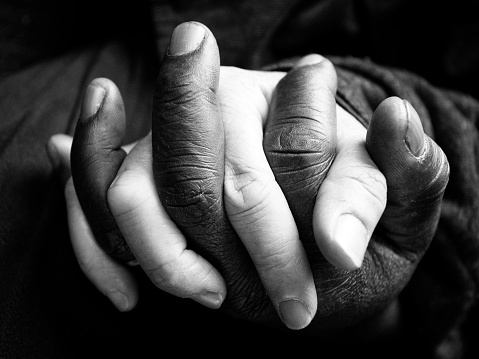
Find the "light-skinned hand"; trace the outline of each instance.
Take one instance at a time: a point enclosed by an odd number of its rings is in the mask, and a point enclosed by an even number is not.
[[[258,72],[227,68],[219,68],[218,50],[212,34],[201,25],[189,23],[175,30],[184,49],[190,40],[200,47],[188,53],[170,53],[177,38],[173,35],[170,51],[163,61],[154,102],[153,135],[141,140],[125,158],[121,148],[125,118],[120,95],[114,84],[105,79],[97,79],[87,88],[82,114],[75,135],[72,160],[81,166],[74,177],[76,190],[83,193],[80,207],[71,183],[67,187],[71,238],[85,273],[122,310],[132,309],[137,299],[135,284],[127,269],[106,255],[96,243],[97,233],[121,233],[113,237],[125,240],[127,245],[111,243],[121,253],[131,252],[156,286],[175,295],[194,299],[212,308],[221,306],[247,319],[270,321],[275,310],[288,327],[297,329],[306,327],[315,316],[316,327],[326,328],[357,322],[384,308],[395,299],[410,277],[433,236],[448,172],[447,160],[435,143],[424,134],[417,114],[408,103],[397,98],[386,99],[375,112],[368,131],[351,116],[335,104],[336,77],[332,64],[318,55],[306,57],[290,73]],[[56,136],[49,143],[67,163],[68,138]],[[84,230],[89,227],[84,213],[107,213],[92,233]]]

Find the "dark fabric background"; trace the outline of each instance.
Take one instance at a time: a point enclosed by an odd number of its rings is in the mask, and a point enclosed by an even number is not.
[[[477,42],[479,27],[473,1],[387,0],[258,1],[254,0],[142,1],[67,1],[2,0],[0,4],[0,358],[162,357],[171,351],[179,355],[316,355],[322,357],[367,356],[388,357],[396,356],[452,358],[477,356],[477,334],[478,236],[479,142],[477,133],[479,46]],[[223,64],[254,68],[313,52],[331,56],[337,67],[340,82],[338,100],[360,120],[365,121],[382,98],[395,94],[407,98],[419,111],[427,131],[443,147],[451,163],[451,180],[447,190],[438,233],[426,257],[401,298],[405,311],[406,336],[401,344],[386,342],[384,346],[341,338],[331,342],[301,337],[298,333],[273,331],[258,325],[231,320],[218,311],[208,310],[190,301],[177,299],[158,291],[138,272],[143,290],[138,308],[130,313],[119,313],[83,276],[77,265],[69,243],[62,189],[46,154],[45,143],[55,133],[73,133],[83,89],[94,77],[107,76],[116,82],[125,98],[128,123],[128,141],[139,138],[148,130],[151,96],[158,60],[163,54],[174,26],[185,20],[201,21],[217,36]]]

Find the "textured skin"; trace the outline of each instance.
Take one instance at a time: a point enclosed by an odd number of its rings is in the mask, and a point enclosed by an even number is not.
[[[386,178],[389,190],[386,210],[372,238],[360,269],[350,272],[339,270],[324,259],[315,242],[311,221],[315,196],[334,158],[335,148],[335,89],[320,85],[328,62],[291,70],[279,84],[274,94],[265,133],[264,148],[276,178],[289,202],[313,271],[318,297],[318,310],[312,324],[302,332],[324,333],[351,326],[379,314],[395,300],[409,280],[432,238],[437,224],[442,196],[448,177],[448,163],[441,150],[428,138],[425,152],[420,161],[397,151],[404,141],[388,124],[388,110],[381,108],[374,116],[366,145],[370,155]],[[153,168],[157,190],[166,211],[186,236],[189,246],[209,260],[223,274],[229,292],[221,309],[237,317],[282,326],[256,272],[249,255],[228,221],[223,200],[224,158],[224,132],[217,95],[219,68],[218,50],[213,35],[208,32],[199,49],[189,54],[177,57],[166,54],[161,66],[154,98],[152,118]],[[101,166],[104,172],[113,169],[120,160],[110,152],[105,151],[104,161],[111,164]],[[77,142],[84,141],[89,147],[100,132],[85,132],[94,137],[78,137]],[[107,179],[100,183],[90,182],[83,189],[96,186],[100,194]],[[407,119],[395,118],[402,123],[406,127]],[[80,160],[72,155],[72,162]],[[94,126],[92,120],[85,125]]]
[[[237,315],[251,319],[262,317],[266,311],[268,317],[273,317],[273,309],[268,299],[251,260],[245,248],[231,226],[226,215],[223,202],[224,158],[224,134],[219,105],[216,93],[219,79],[219,56],[214,37],[209,32],[201,47],[191,54],[175,57],[166,54],[161,66],[154,98],[152,119],[153,169],[158,193],[167,212],[185,235],[190,246],[209,260],[224,276],[228,289],[228,293],[224,307],[229,308]]]
[[[95,115],[85,118],[81,114],[77,123],[71,153],[71,167],[73,180],[80,204],[87,218],[95,238],[99,245],[109,254],[120,261],[127,262],[135,259],[123,237],[109,208],[107,198],[107,192],[117,173],[126,155],[125,151],[121,148],[125,130],[125,114],[122,100],[115,104],[120,108],[114,108],[109,111],[102,111],[103,104]]]
[[[273,99],[265,132],[264,147],[274,173],[287,198],[296,221],[314,273],[319,302],[316,317],[306,331],[329,330],[351,325],[379,313],[394,300],[408,281],[433,236],[438,217],[440,200],[447,181],[447,164],[442,153],[435,145],[425,160],[444,163],[442,167],[426,168],[413,186],[415,193],[423,193],[426,187],[427,204],[423,216],[412,210],[414,195],[406,191],[407,207],[397,208],[394,198],[405,184],[402,179],[394,192],[394,176],[385,165],[385,177],[392,182],[391,203],[372,240],[361,269],[350,272],[342,271],[334,267],[323,258],[314,241],[311,224],[312,212],[316,193],[334,157],[335,136],[334,105],[335,88],[327,89],[320,85],[322,69],[327,63],[292,70],[278,85]],[[223,133],[216,94],[218,78],[217,66],[218,56],[211,34],[197,52],[178,58],[166,55],[161,68],[154,101],[153,124],[153,143],[154,171],[158,192],[169,214],[186,235],[190,245],[216,265],[226,280],[229,294],[223,307],[242,318],[274,322],[273,309],[262,288],[249,257],[228,222],[223,206],[222,189],[224,150]],[[404,238],[405,242],[418,243],[413,256],[397,248],[403,244],[391,233],[410,226],[422,227],[426,229],[413,238]],[[376,137],[367,144],[371,154],[380,164],[389,161],[391,157],[384,145],[375,143]]]

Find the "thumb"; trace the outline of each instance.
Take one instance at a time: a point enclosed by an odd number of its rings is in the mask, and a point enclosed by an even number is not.
[[[311,54],[301,59],[296,65],[278,84],[273,95],[264,136],[264,147],[266,155],[277,180],[285,194],[301,235],[303,242],[312,232],[312,216],[316,195],[334,159],[337,142],[336,109],[335,95],[337,84],[337,79],[335,69],[330,61],[317,54]]]
[[[152,122],[152,139],[153,173],[156,189],[166,212],[185,237],[189,247],[209,261],[222,275],[229,291],[222,307],[227,310],[232,310],[242,302],[237,298],[247,298],[252,295],[263,295],[264,291],[258,278],[247,288],[238,282],[238,273],[252,273],[254,269],[252,261],[230,223],[225,211],[223,192],[225,173],[225,137],[219,102],[217,95],[220,68],[219,51],[214,36],[203,24],[188,22],[177,26],[173,32],[170,45],[160,67],[153,101]],[[249,313],[249,305],[245,304],[240,306],[243,313]]]
[[[219,53],[214,36],[204,25],[194,22],[186,22],[176,27],[172,35],[170,45],[160,67],[154,99],[152,123],[153,166],[155,182],[158,192],[168,214],[191,242],[198,244],[202,247],[210,242],[212,222],[218,220],[222,211],[222,192],[224,173],[224,134],[216,92],[219,81]]]
[[[366,146],[371,157],[386,179],[387,183],[387,206],[379,224],[378,229],[403,256],[412,260],[420,258],[428,246],[435,232],[439,218],[442,197],[449,178],[449,165],[446,157],[442,150],[429,136],[425,135],[419,116],[409,102],[396,97],[390,97],[382,102],[375,111],[367,135]]]

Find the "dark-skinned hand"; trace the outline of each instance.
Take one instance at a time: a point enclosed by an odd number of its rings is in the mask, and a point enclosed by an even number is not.
[[[410,278],[433,237],[439,216],[442,195],[448,179],[448,163],[442,151],[423,131],[418,115],[409,103],[398,98],[386,98],[376,110],[367,130],[335,103],[336,78],[333,66],[319,55],[305,57],[290,73],[258,72],[229,68],[220,68],[218,50],[213,35],[201,24],[187,23],[177,28],[161,65],[154,100],[151,135],[138,142],[127,156],[122,147],[125,117],[120,94],[114,85],[105,79],[95,80],[87,89],[71,152],[73,182],[69,181],[66,188],[72,241],[84,273],[122,310],[132,309],[137,299],[135,283],[127,268],[108,255],[126,262],[137,261],[157,287],[181,297],[188,297],[213,308],[220,307],[242,318],[275,324],[278,315],[289,328],[300,329],[310,324],[308,330],[343,328],[380,313],[395,300]],[[49,144],[68,162],[68,139],[56,136]]]

